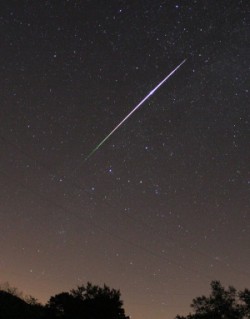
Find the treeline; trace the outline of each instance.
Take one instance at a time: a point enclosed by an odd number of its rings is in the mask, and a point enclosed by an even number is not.
[[[111,289],[105,285],[101,287],[87,283],[87,286],[79,286],[69,292],[63,292],[51,297],[46,305],[41,305],[34,297],[24,297],[14,288],[8,287],[0,287],[0,319],[130,319],[125,314],[120,292],[119,290]],[[211,281],[211,292],[209,296],[203,296],[195,298],[191,304],[192,312],[186,316],[181,316],[177,315],[175,319],[250,319],[250,290],[237,291],[234,287],[230,286],[226,290],[219,281]]]
[[[250,319],[250,290],[246,289],[242,291],[237,291],[234,287],[230,286],[226,290],[219,281],[211,281],[211,292],[208,297],[204,296],[198,297],[194,299],[191,305],[192,311],[193,312],[186,316],[177,316],[176,319]]]
[[[42,305],[34,297],[24,297],[14,288],[7,287],[7,288],[0,290],[0,319],[83,319],[128,319],[125,313],[119,290],[111,289],[105,285],[101,287],[87,283],[87,286],[80,286],[68,292],[63,292],[51,297],[46,305]]]

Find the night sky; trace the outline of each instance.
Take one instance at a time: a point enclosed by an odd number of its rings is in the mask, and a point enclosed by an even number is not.
[[[248,1],[182,0],[133,1],[103,0],[19,1],[1,0],[0,26],[0,68],[1,72],[0,137],[0,254],[0,282],[8,282],[45,303],[51,295],[74,288],[88,281],[120,290],[127,315],[137,319],[172,319],[176,314],[187,314],[193,297],[208,293],[211,280],[220,280],[224,286],[232,285],[239,289],[250,286],[250,115],[249,107],[250,31],[250,6]],[[166,83],[153,95],[87,160],[84,159],[124,117],[169,73],[184,59],[188,59]]]

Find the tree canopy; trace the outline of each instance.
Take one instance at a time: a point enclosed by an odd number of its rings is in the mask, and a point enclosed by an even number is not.
[[[66,292],[61,293],[55,296],[50,298],[48,305],[49,309],[58,317],[67,319],[72,318],[79,319],[77,318],[88,319],[125,319],[129,318],[125,316],[125,312],[123,308],[123,303],[120,298],[121,296],[119,290],[111,289],[107,286],[100,287],[92,284],[88,282],[86,286],[78,286],[77,289],[73,289],[70,293]]]
[[[123,303],[121,299],[121,295],[119,290],[112,289],[105,285],[102,287],[88,283],[86,286],[82,285],[68,292],[63,292],[51,297],[46,305],[43,306],[36,302],[36,299],[29,296],[26,300],[21,295],[17,296],[16,294],[16,289],[8,289],[8,291],[0,290],[0,319],[70,319],[128,319],[125,314]]]
[[[120,292],[119,290],[112,289],[105,285],[101,287],[88,282],[86,285],[82,285],[68,292],[62,292],[51,297],[46,305],[39,304],[36,299],[30,296],[26,297],[15,288],[7,286],[5,288],[0,286],[0,319],[100,319],[130,319],[125,314]],[[191,303],[192,312],[186,316],[178,316],[174,319],[250,319],[250,290],[246,289],[242,291],[238,291],[233,287],[224,288],[219,281],[212,281],[210,295],[197,297]]]
[[[226,289],[221,285],[220,281],[211,281],[211,292],[208,297],[204,296],[198,297],[192,300],[191,308],[193,309],[193,313],[186,316],[177,316],[176,319],[245,319],[250,318],[250,291],[246,289],[242,292],[238,292],[234,287],[230,286]]]

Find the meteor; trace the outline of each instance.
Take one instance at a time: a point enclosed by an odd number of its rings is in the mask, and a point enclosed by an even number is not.
[[[145,102],[148,98],[156,92],[160,87],[161,86],[186,62],[186,59],[184,59],[181,63],[164,78],[160,83],[143,98],[134,108],[131,112],[127,114],[127,115],[111,132],[94,148],[85,159],[85,161],[87,160],[101,147],[109,138],[127,119]]]

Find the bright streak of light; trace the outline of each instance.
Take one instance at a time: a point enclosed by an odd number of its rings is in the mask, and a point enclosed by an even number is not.
[[[186,61],[186,59],[185,59],[161,81],[158,85],[145,96],[134,108],[130,113],[128,113],[126,117],[109,133],[89,154],[85,159],[86,160],[90,158],[105,142],[131,115],[150,97],[152,95],[171,77]]]

